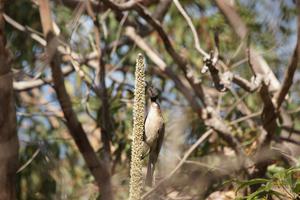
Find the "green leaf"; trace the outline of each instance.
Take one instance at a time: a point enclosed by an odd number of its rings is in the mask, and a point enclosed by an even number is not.
[[[294,183],[293,192],[294,192],[299,194],[300,192],[300,180],[297,180],[295,184]]]
[[[236,192],[237,192],[241,189],[245,187],[257,184],[261,184],[266,183],[270,180],[267,179],[257,178],[258,179],[254,179],[247,181],[240,182],[240,186],[237,188]]]

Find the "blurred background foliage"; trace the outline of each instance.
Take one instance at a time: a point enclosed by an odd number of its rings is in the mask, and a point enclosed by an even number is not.
[[[97,187],[93,184],[93,179],[65,126],[63,117],[51,83],[29,90],[16,92],[17,102],[18,131],[21,145],[20,154],[20,165],[28,164],[18,173],[18,199],[96,199],[98,195]],[[100,43],[107,72],[105,80],[108,92],[109,109],[112,125],[112,149],[113,171],[112,178],[116,199],[127,199],[128,193],[130,150],[132,126],[132,107],[135,58],[140,49],[133,42],[125,42],[115,47],[113,42],[125,40],[124,27],[109,8],[108,10],[97,12],[97,19],[101,27]],[[296,38],[296,18],[297,10],[293,0],[263,0],[259,1],[243,0],[232,1],[249,30],[251,45],[255,46],[266,60],[277,77],[282,80],[284,71],[292,54]],[[161,90],[162,107],[167,125],[166,141],[161,154],[159,170],[163,174],[174,167],[177,160],[206,130],[204,123],[198,118],[181,92],[175,87],[173,81],[165,76],[148,57],[146,72],[148,80]],[[246,57],[245,52],[240,46],[247,43],[237,37],[214,2],[209,0],[195,1],[186,0],[181,3],[191,18],[199,36],[201,47],[208,52],[214,48],[214,33],[219,32],[220,48],[220,55],[223,61],[232,67],[232,71],[250,79],[252,75],[247,62],[239,62]],[[185,183],[186,187],[180,189],[181,193],[196,197],[203,185],[205,197],[214,191],[233,191],[239,187],[232,181],[229,186],[221,184],[226,180],[230,180],[236,175],[228,173],[224,179],[217,179],[220,174],[214,172],[223,167],[230,168],[231,158],[213,156],[224,152],[231,153],[224,141],[214,136],[199,146],[189,158],[189,162],[182,167],[181,176],[174,176],[174,184],[179,187]],[[60,39],[83,59],[94,52],[96,43],[92,18],[85,12],[80,11],[82,3],[72,7],[62,1],[51,1],[53,18],[60,31]],[[74,71],[65,77],[65,82],[75,110],[87,133],[91,143],[100,158],[104,155],[100,138],[101,124],[99,120],[102,107],[102,101],[86,82]],[[16,80],[29,80],[41,73],[41,77],[50,77],[48,66],[44,69],[45,62],[44,47],[30,37],[30,33],[23,33],[7,23],[6,32],[9,49],[12,55],[12,64]],[[175,50],[186,57],[196,77],[207,87],[211,87],[215,93],[210,75],[200,73],[204,60],[195,49],[193,37],[188,25],[172,3],[163,20],[163,27],[175,46]],[[262,109],[260,97],[255,93],[248,94],[240,88],[232,86],[232,91],[215,95],[215,102],[219,101],[220,114],[229,123],[244,115],[233,106],[240,96],[254,114]],[[6,14],[16,21],[42,37],[42,31],[37,2],[33,0],[16,0],[7,2]],[[277,161],[268,171],[271,182],[266,178],[267,185],[273,184],[275,180],[289,181],[290,193],[299,193],[299,181],[292,180],[288,164]],[[258,134],[257,127],[251,127],[245,121],[231,126],[232,132],[250,153]],[[286,108],[292,115],[295,129],[300,129],[299,105],[300,101],[300,78],[298,69]],[[155,31],[143,38],[177,74],[181,74],[180,70],[166,51],[160,37]],[[84,60],[80,67],[92,81],[97,78],[96,69]],[[146,23],[135,11],[127,11],[128,18],[140,24]],[[197,181],[198,176],[215,183],[206,188],[205,181]],[[157,4],[153,3],[147,6],[151,13],[155,11]],[[60,67],[65,68],[71,64],[66,60]],[[198,160],[210,166],[197,166]],[[241,188],[252,185],[243,183]],[[299,167],[299,161],[299,156],[295,158]],[[253,119],[256,122],[260,121],[258,117]],[[267,196],[260,193],[260,198]],[[179,178],[181,184],[175,183]],[[274,170],[280,171],[274,175]],[[174,160],[168,160],[170,156]],[[190,176],[194,177],[192,182]]]

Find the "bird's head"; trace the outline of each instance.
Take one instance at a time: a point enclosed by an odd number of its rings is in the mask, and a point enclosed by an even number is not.
[[[146,88],[147,88],[147,92],[152,102],[155,102],[159,97],[159,90],[153,86],[147,83]]]

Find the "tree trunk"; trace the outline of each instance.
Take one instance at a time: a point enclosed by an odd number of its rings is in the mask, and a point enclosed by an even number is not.
[[[9,200],[16,199],[16,187],[15,183],[16,179],[16,173],[18,165],[18,139],[16,129],[16,115],[14,98],[13,89],[13,76],[10,68],[8,59],[9,55],[5,47],[6,40],[4,34],[4,19],[2,14],[4,13],[4,1],[0,0],[0,164],[0,200]]]

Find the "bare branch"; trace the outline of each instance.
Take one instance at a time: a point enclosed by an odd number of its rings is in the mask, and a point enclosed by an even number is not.
[[[139,2],[141,2],[141,0],[131,0],[122,4],[117,4],[109,0],[106,0],[104,1],[107,6],[115,10],[120,11],[124,11],[133,9],[134,6]]]
[[[231,125],[239,123],[248,119],[260,116],[262,112],[260,111],[258,112],[247,115],[243,117],[241,117],[237,119],[230,122]]]
[[[239,38],[243,40],[247,35],[248,31],[246,26],[237,12],[235,8],[230,5],[229,0],[215,0],[216,3],[221,12],[222,12],[229,22],[233,29],[235,31]],[[269,86],[269,90],[274,91],[278,90],[280,86],[278,79],[277,79],[265,60],[255,49],[251,48],[251,58],[255,74],[258,74],[267,75],[270,82]]]
[[[200,42],[198,36],[198,35],[194,26],[191,19],[190,18],[183,8],[178,0],[174,0],[173,2],[174,2],[177,8],[183,16],[187,22],[192,32],[194,40],[194,43],[195,47],[200,54],[204,57],[208,57],[210,55],[204,51],[200,46]]]
[[[70,50],[70,47],[65,44],[59,44],[61,45],[57,48],[60,53],[66,55],[66,56],[74,67],[75,69],[78,73],[80,77],[84,80],[87,85],[91,86],[91,84],[93,84],[86,80],[84,76],[82,76],[83,72],[83,71],[78,68],[77,66],[83,63],[85,63],[94,67],[95,63],[95,62],[92,61],[95,60],[94,52],[91,53],[86,56],[87,57],[81,58],[80,54],[77,53]],[[40,87],[46,84],[51,84],[52,82],[52,78],[35,78],[31,80],[21,81],[14,81],[13,86],[14,86],[14,90],[19,91],[31,90],[32,89],[38,87]],[[42,37],[34,30],[26,26],[24,26],[20,24],[8,16],[9,15],[4,14],[3,16],[6,22],[8,23],[18,30],[24,32],[28,33],[31,38],[43,46],[47,46],[47,41]],[[64,76],[68,75],[74,71],[74,69],[70,66],[68,66],[62,69],[63,73]],[[94,87],[92,87],[93,91],[99,96],[99,91]],[[76,60],[80,60],[79,64]]]
[[[74,10],[77,6],[83,2],[85,1],[79,0],[52,0],[55,2],[59,4],[61,4]],[[100,9],[104,9],[100,2],[94,1],[90,1],[91,5],[92,5],[93,9],[100,10]]]
[[[64,115],[66,119],[66,124],[69,130],[85,160],[87,165],[94,177],[98,185],[101,190],[101,194],[103,195],[103,199],[112,200],[113,198],[112,194],[110,178],[110,174],[104,163],[99,160],[87,138],[86,134],[73,109],[72,110],[72,105],[71,100],[67,92],[65,87],[63,74],[60,67],[60,60],[61,58],[57,50],[56,51],[57,45],[54,49],[54,58],[50,60],[50,64],[52,72],[53,82],[54,80],[54,86],[60,105],[63,111]],[[40,10],[40,17],[46,19],[41,19],[42,23],[47,21],[47,24],[43,24],[43,29],[44,34],[47,39],[48,43],[47,48],[49,48],[49,41],[57,40],[57,39],[52,32],[52,23],[48,23],[49,21],[51,22],[51,17],[50,10],[46,11],[43,9],[50,9],[46,4],[50,3],[46,0],[39,0]]]
[[[255,78],[255,76],[251,82],[250,82],[247,80],[235,74],[232,77],[232,81],[248,92],[252,93],[256,91],[259,87],[261,84],[261,78]]]
[[[183,72],[185,76],[186,79],[194,90],[194,91],[198,98],[200,98],[203,102],[205,105],[204,99],[204,95],[202,87],[199,83],[195,83],[195,79],[192,75],[192,77],[188,76],[187,71],[188,65],[186,59],[176,52],[167,33],[164,30],[160,22],[154,18],[152,16],[150,12],[149,14],[148,10],[140,4],[136,4],[133,8],[136,12],[148,22],[157,32],[161,38],[167,51]],[[105,4],[117,12],[121,12],[121,9],[118,9],[118,4],[113,3],[109,0],[103,0],[104,5]]]
[[[96,81],[97,89],[99,89],[100,97],[102,101],[102,105],[99,109],[99,113],[100,115],[99,119],[99,123],[101,127],[101,140],[103,141],[105,154],[104,153],[104,158],[106,166],[110,168],[111,154],[111,143],[113,132],[112,117],[111,119],[110,106],[109,99],[105,80],[106,72],[105,63],[103,58],[104,56],[102,49],[101,51],[100,37],[101,39],[100,30],[100,26],[99,21],[92,8],[88,2],[88,14],[92,17],[94,24],[94,33],[96,42],[96,46],[98,57],[98,65],[96,69]],[[130,2],[125,2],[128,4],[135,4],[135,1],[128,1]]]
[[[156,8],[156,10],[154,11],[152,16],[159,21],[162,21],[165,15],[169,9],[172,2],[172,0],[162,0],[164,1],[160,1]]]
[[[39,35],[35,33],[37,32],[35,31],[30,31],[33,29],[31,29],[26,26],[24,26],[20,24],[10,17],[8,15],[4,14],[3,15],[3,16],[6,22],[11,25],[18,30],[29,34],[31,38],[43,46],[46,46],[46,40]]]
[[[286,96],[293,82],[293,78],[296,70],[298,66],[300,57],[300,13],[298,13],[297,26],[297,41],[295,49],[289,65],[285,73],[284,79],[279,92],[278,93],[276,97],[277,109],[280,107]],[[300,8],[300,1],[298,0],[297,1],[297,6],[299,10]]]
[[[19,173],[24,170],[27,166],[29,166],[38,154],[39,154],[40,150],[38,147],[37,149],[33,154],[30,159],[29,159],[20,167],[19,168],[17,172],[18,173]]]
[[[285,137],[281,136],[280,139],[281,140],[291,143],[298,145],[300,145],[300,142],[296,140],[294,140],[288,137]]]
[[[137,44],[140,48],[146,52],[148,57],[161,69],[159,70],[165,71],[167,65],[159,56],[154,50],[149,47],[146,43],[143,38],[138,35],[133,27],[126,27],[125,31],[125,35],[126,35]]]
[[[127,35],[130,39],[136,43],[138,47],[145,51],[147,55],[152,61],[154,63],[158,66],[158,68],[174,81],[175,85],[175,86],[178,90],[182,92],[182,93],[187,99],[191,104],[192,108],[201,116],[201,110],[200,106],[195,99],[193,95],[190,91],[182,82],[171,68],[167,66],[167,65],[151,47],[146,43],[142,37],[138,35],[133,27],[127,27],[125,30],[125,35]]]
[[[51,84],[53,82],[52,78],[48,77],[50,78],[43,78],[45,79],[39,78],[41,79],[36,79],[21,81],[15,81],[13,82],[13,86],[15,91],[23,91],[30,90],[34,88],[40,87],[47,84]],[[70,66],[66,66],[68,67],[63,68],[62,72],[64,77],[65,76],[66,76],[73,72],[75,70]]]
[[[282,125],[284,126],[279,127],[281,128],[288,131],[288,132],[300,135],[300,130],[296,129],[292,127],[286,126]]]

